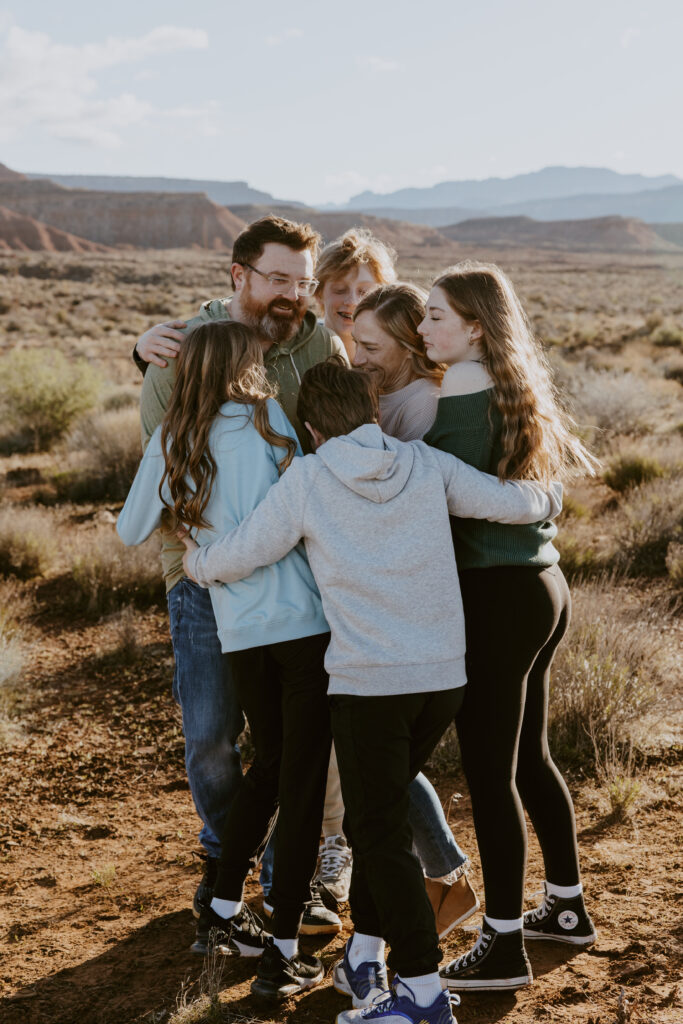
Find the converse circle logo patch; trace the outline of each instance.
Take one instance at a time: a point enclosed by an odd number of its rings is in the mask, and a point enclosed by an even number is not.
[[[578,915],[572,911],[568,910],[561,913],[558,917],[558,923],[563,929],[568,931],[574,929],[578,923]]]

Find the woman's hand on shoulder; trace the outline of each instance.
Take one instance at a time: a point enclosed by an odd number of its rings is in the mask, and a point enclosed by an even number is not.
[[[460,362],[450,366],[446,372],[442,382],[440,394],[441,398],[475,393],[492,387],[493,383],[484,365],[477,362]]]

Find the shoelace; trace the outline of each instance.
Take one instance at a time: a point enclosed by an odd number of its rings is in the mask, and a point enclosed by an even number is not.
[[[251,909],[248,904],[244,903],[242,910],[236,919],[232,919],[238,922],[238,926],[241,931],[248,932],[253,935],[257,935],[263,933],[265,929],[261,920]]]
[[[528,912],[528,920],[531,922],[539,922],[546,918],[552,911],[556,898],[554,895],[550,895],[544,890],[540,890],[533,895],[543,895],[543,901],[538,907],[533,910]]]
[[[414,1002],[416,1002],[414,994],[408,985],[401,979],[397,977],[394,984],[388,991],[379,993],[373,1000],[371,1004],[361,1011],[360,1017],[366,1017],[373,1013],[380,1015],[385,1015],[393,1010],[394,1007],[401,998],[397,992],[396,986],[399,982],[409,993]],[[445,990],[448,998],[450,1007],[458,1007],[460,1004],[460,998],[458,994]]]
[[[477,928],[478,936],[475,945],[468,951],[449,963],[445,969],[446,973],[456,971],[472,965],[476,962],[477,958],[481,957],[488,948],[489,942],[492,938],[491,934],[486,932],[481,928]]]
[[[351,852],[347,845],[338,845],[336,841],[341,837],[335,836],[325,838],[319,852],[321,859],[319,877],[322,881],[331,881],[337,878],[337,877],[348,863],[351,856]]]

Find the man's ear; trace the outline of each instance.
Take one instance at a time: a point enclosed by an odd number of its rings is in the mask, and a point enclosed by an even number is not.
[[[230,272],[234,289],[238,292],[241,290],[244,285],[246,278],[245,269],[242,264],[233,262],[231,265]]]

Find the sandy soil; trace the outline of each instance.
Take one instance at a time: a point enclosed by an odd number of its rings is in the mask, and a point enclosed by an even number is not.
[[[3,799],[0,869],[2,956],[0,1018],[3,1024],[160,1024],[168,1019],[182,989],[195,993],[203,961],[189,952],[194,926],[189,904],[200,873],[196,841],[197,823],[184,777],[182,734],[170,693],[172,665],[165,614],[155,610],[139,615],[140,658],[128,667],[107,653],[106,625],[62,620],[46,612],[38,620],[33,664],[27,684],[22,736],[0,762]],[[548,944],[529,948],[536,981],[528,990],[500,995],[468,994],[457,1013],[460,1024],[540,1021],[555,1024],[679,1024],[683,1021],[680,796],[683,784],[683,763],[673,750],[647,767],[635,819],[626,825],[610,821],[605,798],[590,780],[572,779],[589,904],[599,932],[599,943],[586,953]],[[226,958],[220,993],[232,1018],[306,1023],[331,1021],[347,1002],[330,987],[329,972],[349,932],[345,931],[324,943],[307,938],[303,948],[321,955],[329,973],[323,986],[274,1010],[249,997],[253,963]],[[467,793],[457,772],[437,778],[441,797],[456,809],[451,817],[461,843],[476,857],[467,797],[450,802],[453,793]],[[527,890],[530,895],[541,886],[543,874],[537,847],[532,840]],[[443,946],[446,960],[467,948],[475,936],[459,929]],[[258,909],[258,886],[250,881],[248,896]]]

